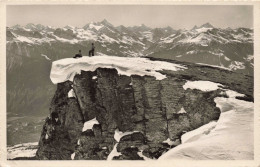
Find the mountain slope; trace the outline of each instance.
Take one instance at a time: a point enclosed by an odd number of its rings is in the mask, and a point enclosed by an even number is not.
[[[222,112],[219,119],[216,123],[212,122],[206,125],[188,133],[183,135],[182,140],[183,144],[176,147],[160,157],[161,160],[178,159],[188,159],[219,160],[233,160],[237,159],[239,160],[250,159],[252,160],[254,156],[254,144],[253,137],[254,133],[253,128],[254,124],[253,117],[254,112],[253,109],[253,103],[240,100],[236,99],[233,97],[225,98],[221,98],[219,97],[215,99],[217,104],[220,108]]]

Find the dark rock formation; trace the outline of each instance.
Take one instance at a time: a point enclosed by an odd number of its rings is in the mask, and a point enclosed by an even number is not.
[[[220,110],[215,105],[214,98],[219,95],[219,91],[204,92],[198,90],[182,89],[189,75],[193,81],[191,74],[171,74],[167,71],[167,78],[162,80],[157,80],[153,77],[145,76],[131,76],[131,77],[119,75],[115,69],[103,69],[99,68],[93,72],[89,72],[82,71],[80,75],[76,75],[73,82],[68,81],[57,85],[57,90],[51,104],[50,111],[50,115],[46,120],[42,132],[39,144],[39,148],[36,155],[38,159],[71,159],[71,154],[75,153],[74,160],[84,159],[89,160],[103,160],[107,158],[117,142],[114,138],[114,134],[117,129],[122,132],[133,132],[133,133],[123,136],[115,149],[122,154],[113,158],[116,159],[141,160],[144,158],[139,156],[140,152],[147,157],[156,159],[172,147],[162,141],[169,139],[181,143],[181,135],[186,132],[197,128],[213,120],[217,120],[220,115]],[[83,123],[94,118],[100,123],[93,126],[93,128],[82,132]],[[68,98],[68,92],[73,89],[76,97]],[[181,110],[185,110],[185,112],[177,113]]]

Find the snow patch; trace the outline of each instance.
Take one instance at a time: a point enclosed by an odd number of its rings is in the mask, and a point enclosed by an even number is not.
[[[76,97],[75,94],[74,90],[72,88],[68,93],[68,97],[71,98]]]
[[[122,137],[128,135],[132,134],[136,132],[137,132],[139,131],[127,132],[122,132],[117,129],[115,131],[114,138],[118,143]]]
[[[151,31],[144,31],[143,33],[142,31],[143,38],[145,38],[149,41],[152,42],[153,38],[153,35]]]
[[[132,51],[129,50],[127,51],[120,52],[130,57],[142,57],[143,55],[143,54],[139,52],[140,53]]]
[[[212,40],[210,36],[206,34],[202,33],[194,37],[191,36],[187,38],[183,39],[177,42],[184,43],[191,43],[198,44],[202,46],[208,46],[208,42],[209,44]]]
[[[155,160],[150,158],[149,158],[143,155],[143,150],[142,150],[139,152],[136,153],[146,161],[153,160]]]
[[[97,30],[97,31],[101,29],[101,28],[105,26],[101,25],[98,26],[98,25],[91,24],[90,23],[89,28],[93,29],[93,28]]]
[[[245,66],[243,62],[235,61],[231,63],[229,67],[229,69],[234,70],[241,69],[245,69]]]
[[[112,157],[123,155],[121,153],[117,151],[117,147],[118,143],[116,143],[113,148],[113,149],[110,153],[107,158],[107,160],[111,160],[114,158]]]
[[[184,110],[183,106],[180,111],[177,112],[177,114],[181,114],[188,113]]]
[[[224,86],[218,83],[216,83],[209,81],[187,81],[183,86],[184,90],[189,89],[187,88],[193,89],[197,89],[203,91],[211,91],[219,89],[219,86]]]
[[[77,38],[79,38],[85,40],[92,40],[97,41],[98,37],[93,31],[81,29],[77,29],[77,33],[75,34],[77,34]]]
[[[100,123],[96,120],[96,116],[95,118],[84,123],[84,128],[83,126],[82,132],[83,132],[89,129],[92,129],[95,124],[99,124]]]
[[[240,97],[244,97],[245,95],[231,90],[225,89],[225,91],[226,95],[230,98]]]
[[[254,55],[248,55],[246,59],[248,61],[250,61],[254,59]]]
[[[103,40],[103,41],[111,43],[119,43],[119,42],[112,38],[111,38],[104,34],[102,34],[101,37]]]
[[[212,65],[201,63],[195,63],[197,64],[205,66],[213,67],[218,68],[224,69],[230,71],[230,69],[222,66]]]
[[[230,59],[228,57],[224,56],[224,58],[226,61],[230,61]]]
[[[35,143],[25,143],[12,146],[8,147],[7,148],[7,159],[13,159],[17,157],[34,157],[36,154],[38,147],[38,142],[33,142]]]
[[[22,27],[22,30],[26,31],[30,31],[32,30],[24,27]]]
[[[28,38],[23,36],[19,36],[15,38],[21,42],[26,42],[32,44],[34,44],[34,42]]]
[[[72,155],[71,153],[71,159],[74,160],[75,156],[75,151]]]
[[[142,76],[147,75],[155,77],[158,81],[166,78],[166,75],[160,73],[159,71],[166,70],[177,71],[186,69],[186,67],[181,65],[176,64],[162,61],[152,61],[147,58],[133,57],[127,57],[105,56],[94,56],[92,57],[84,56],[80,59],[68,58],[52,62],[52,67],[50,77],[51,81],[55,84],[67,81],[68,80],[73,81],[75,75],[80,74],[81,70],[86,71],[94,71],[98,68],[115,68],[120,75],[132,76],[130,75],[138,75]]]
[[[196,29],[195,29],[197,33],[207,32],[208,30],[212,30],[214,28],[209,28],[204,27]]]
[[[53,35],[56,39],[56,40],[67,43],[74,44],[79,43],[79,40],[77,39],[72,39],[68,40],[70,39],[61,38],[55,35]]]
[[[175,142],[173,141],[169,138],[168,139],[162,142],[162,143],[166,143],[171,146],[174,145]]]
[[[47,55],[41,54],[41,56],[45,57],[47,60],[51,60]]]
[[[68,25],[63,28],[67,29],[71,29],[69,30],[75,29],[75,27],[71,25]]]
[[[162,41],[158,42],[162,44],[165,43],[171,43],[176,39],[181,36],[181,34],[177,35],[175,34],[173,34],[169,36],[165,38],[163,38],[159,39]]]
[[[186,52],[186,54],[197,54],[199,52],[196,50],[193,50]]]
[[[208,52],[210,53],[217,56],[224,56],[224,54],[222,52],[218,53],[210,51]]]

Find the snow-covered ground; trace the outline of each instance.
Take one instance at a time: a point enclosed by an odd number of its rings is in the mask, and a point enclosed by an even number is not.
[[[50,76],[51,80],[54,84],[67,81],[68,80],[73,81],[75,75],[80,74],[81,70],[86,71],[94,71],[98,68],[115,68],[120,75],[132,76],[130,75],[138,75],[142,76],[146,75],[155,77],[157,80],[161,80],[167,77],[158,71],[166,70],[170,70],[174,71],[186,69],[186,67],[177,64],[160,61],[152,61],[146,58],[134,57],[127,57],[105,56],[94,56],[92,57],[84,56],[81,58],[76,59],[72,58],[68,58],[59,60],[52,63],[52,67]]]
[[[254,111],[253,109],[254,103],[236,99],[234,97],[242,94],[227,90],[226,93],[230,98],[216,97],[215,101],[217,105],[221,110],[221,114],[219,120],[216,122],[211,122],[199,128],[192,131],[188,132],[182,136],[182,144],[172,149],[163,155],[159,158],[160,160],[177,159],[188,159],[207,160],[211,159],[216,160],[252,160],[254,157],[254,139],[253,141],[254,132],[253,127]]]
[[[36,142],[32,143],[25,143],[16,145],[9,147],[7,147],[7,159],[13,159],[17,157],[34,157],[36,154],[38,143],[39,142]]]
[[[183,86],[184,90],[189,89],[187,88],[192,89],[197,89],[203,91],[211,91],[219,89],[219,86],[223,86],[221,84],[209,81],[187,81]]]

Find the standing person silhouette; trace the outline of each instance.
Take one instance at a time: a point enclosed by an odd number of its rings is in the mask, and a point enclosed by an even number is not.
[[[89,50],[89,56],[94,56],[94,53],[95,47],[93,42],[92,45],[90,52]]]

